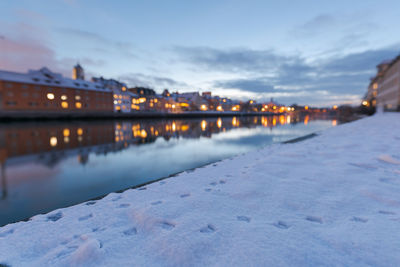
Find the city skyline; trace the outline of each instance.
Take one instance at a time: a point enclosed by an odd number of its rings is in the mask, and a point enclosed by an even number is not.
[[[78,61],[84,66],[88,77],[99,76],[121,80],[131,86],[146,86],[156,89],[159,93],[165,88],[175,91],[211,91],[215,94],[236,99],[252,99],[263,101],[273,98],[284,104],[305,104],[324,106],[348,103],[359,104],[375,71],[375,66],[383,60],[395,57],[399,52],[400,43],[396,39],[397,30],[390,25],[395,21],[399,4],[394,1],[365,1],[355,4],[348,4],[343,1],[328,4],[315,1],[308,1],[294,4],[287,1],[253,1],[249,2],[229,1],[190,3],[179,1],[168,2],[154,1],[142,3],[94,1],[61,0],[57,1],[3,1],[0,5],[0,69],[23,72],[45,66],[66,76],[71,76],[71,67]]]

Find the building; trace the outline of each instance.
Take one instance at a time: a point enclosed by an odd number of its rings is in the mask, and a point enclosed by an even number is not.
[[[77,80],[85,80],[84,71],[84,69],[80,66],[79,62],[78,64],[74,66],[72,74],[72,79]]]
[[[378,108],[386,110],[395,110],[400,111],[400,56],[389,62],[385,62],[379,65],[378,64],[377,85],[376,84],[377,89],[376,104]]]
[[[130,88],[127,90],[137,95],[142,96],[155,96],[156,94],[156,93],[153,89],[142,87],[132,87],[134,88]]]
[[[63,77],[61,74],[55,73],[46,68],[38,70],[29,70],[28,73],[21,73],[4,71],[0,71],[0,114],[5,115],[22,113],[35,116],[40,114],[49,115],[83,113],[88,114],[109,113],[113,111],[112,92],[101,84],[82,80],[75,80]]]
[[[131,112],[132,108],[132,97],[131,93],[127,91],[127,85],[116,80],[112,79],[106,79],[102,77],[94,77],[93,76],[92,81],[100,84],[106,88],[112,91],[113,95],[113,98],[114,112],[123,113],[127,113]]]

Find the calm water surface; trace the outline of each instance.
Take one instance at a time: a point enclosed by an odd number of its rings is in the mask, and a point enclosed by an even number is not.
[[[336,121],[328,119],[298,118],[291,116],[259,117],[236,117],[197,119],[167,120],[98,121],[15,123],[0,124],[0,158],[1,162],[0,205],[0,226],[25,219],[37,214],[68,206],[105,195],[111,192],[126,189],[182,171],[197,167],[271,144],[291,139],[336,125]]]

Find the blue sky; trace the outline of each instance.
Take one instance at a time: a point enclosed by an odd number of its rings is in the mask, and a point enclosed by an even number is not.
[[[196,1],[172,0],[168,1],[44,0],[0,0],[0,69],[19,71],[45,66],[69,76],[73,65],[78,61],[84,66],[87,76],[100,75],[121,80],[132,86],[149,86],[160,92],[165,88],[182,91],[211,91],[215,94],[241,99],[251,98],[261,101],[273,97],[280,102],[287,104],[297,103],[324,106],[346,103],[357,103],[365,92],[370,78],[375,72],[375,66],[382,61],[397,56],[400,51],[400,28],[398,24],[400,13],[400,1],[284,1],[250,0],[244,1],[210,0]]]

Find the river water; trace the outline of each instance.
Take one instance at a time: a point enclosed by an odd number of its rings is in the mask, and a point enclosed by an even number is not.
[[[0,226],[25,219],[37,214],[46,213],[55,209],[65,207],[103,196],[111,192],[127,189],[165,177],[175,173],[194,168],[242,153],[251,151],[270,144],[285,141],[336,125],[336,120],[307,117],[297,117],[290,116],[209,118],[199,119],[99,121],[30,122],[8,123],[0,124],[0,160],[1,164],[0,203]]]

